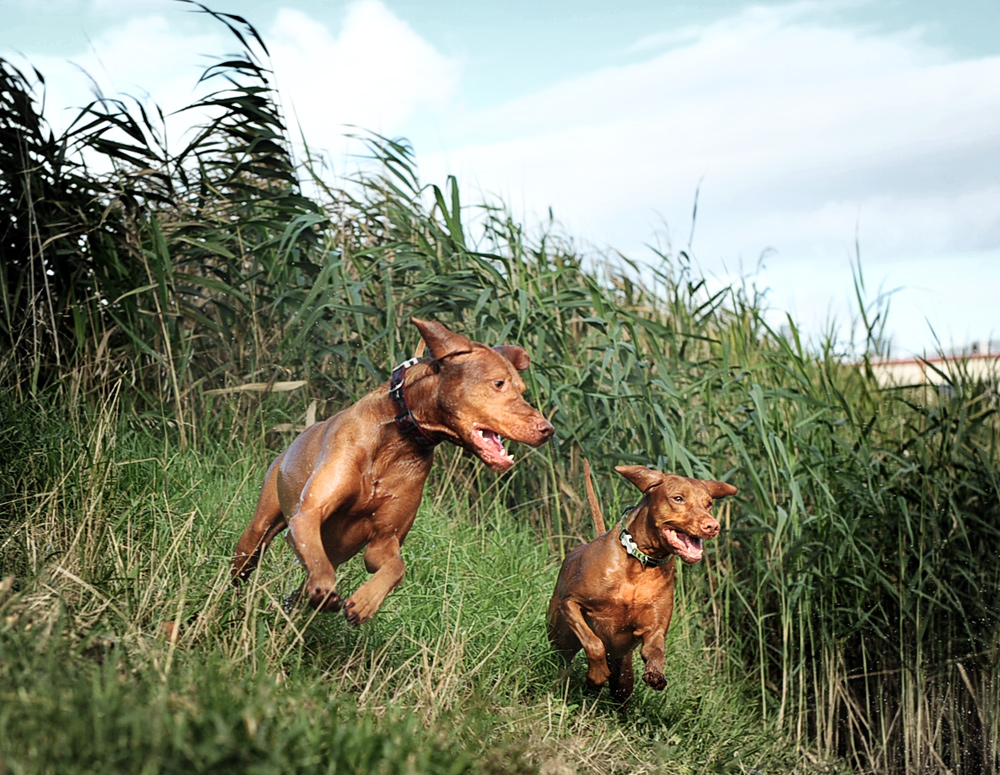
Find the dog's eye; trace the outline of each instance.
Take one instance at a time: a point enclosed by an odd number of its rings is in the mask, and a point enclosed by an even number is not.
[[[493,382],[494,386],[499,390],[499,389],[503,389],[505,382],[504,380],[497,380]]]
[[[677,495],[675,495],[672,499],[679,503],[683,503],[685,501],[684,500],[683,496]]]

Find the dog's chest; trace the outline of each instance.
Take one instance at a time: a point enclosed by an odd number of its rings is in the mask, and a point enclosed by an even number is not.
[[[589,613],[596,630],[605,634],[629,632],[651,626],[665,616],[669,616],[673,603],[673,574],[663,569],[646,569],[641,573],[617,579],[606,587],[602,593],[589,599],[584,607]]]
[[[623,580],[617,589],[616,600],[618,606],[622,609],[634,612],[640,616],[646,611],[668,605],[672,602],[673,584],[673,579],[656,569],[648,569],[636,578]]]
[[[604,643],[609,652],[620,655],[630,651],[641,639],[646,632],[665,630],[669,622],[673,606],[673,584],[666,581],[659,572],[654,576],[619,582],[612,593],[599,600],[594,600],[586,607],[588,623],[594,632]]]

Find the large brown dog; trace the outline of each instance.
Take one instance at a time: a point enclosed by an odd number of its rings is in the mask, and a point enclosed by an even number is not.
[[[344,610],[347,620],[355,625],[367,621],[404,577],[404,566],[399,550],[413,523],[432,462],[434,445],[447,441],[469,450],[496,472],[507,471],[514,462],[503,446],[503,437],[538,447],[555,433],[552,425],[522,398],[525,386],[517,372],[531,364],[525,349],[508,344],[491,348],[450,331],[442,324],[413,318],[431,355],[431,360],[408,361],[394,371],[392,380],[334,416],[305,430],[271,465],[266,474],[254,516],[236,546],[231,568],[235,583],[247,577],[275,536],[287,526],[289,541],[309,574],[301,590],[313,607],[323,611]],[[335,569],[362,549],[370,578],[344,602],[336,590]]]
[[[686,563],[697,563],[702,557],[702,540],[714,538],[721,528],[710,512],[714,499],[736,494],[737,488],[725,482],[700,480],[667,474],[642,466],[618,466],[615,470],[645,493],[640,502],[626,513],[620,524],[607,532],[590,482],[589,467],[585,465],[586,483],[598,538],[571,551],[564,560],[548,610],[548,636],[553,648],[568,662],[582,646],[588,660],[587,685],[595,689],[608,683],[613,699],[624,706],[630,701],[634,683],[632,653],[638,643],[646,668],[642,679],[656,691],[666,687],[664,639],[672,618],[676,556]]]

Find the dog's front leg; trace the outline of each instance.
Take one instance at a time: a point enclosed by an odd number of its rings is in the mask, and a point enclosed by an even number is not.
[[[344,602],[336,591],[335,569],[325,549],[322,537],[323,522],[338,511],[352,493],[349,484],[344,478],[325,475],[323,470],[319,470],[310,477],[302,491],[297,510],[289,520],[289,542],[305,567],[308,575],[303,590],[311,606],[319,611],[330,612],[340,610]]]
[[[323,612],[332,612],[342,609],[343,602],[336,590],[336,581],[335,570],[324,549],[321,538],[322,513],[314,509],[301,509],[289,521],[288,539],[307,571],[307,577],[301,590],[313,608]]]
[[[564,619],[579,640],[588,659],[588,669],[586,677],[586,684],[592,688],[599,688],[607,682],[610,672],[607,661],[607,654],[605,646],[601,639],[596,635],[586,622],[580,605],[574,600],[567,598],[562,601],[560,609]]]
[[[389,593],[400,583],[404,576],[405,568],[397,538],[393,536],[384,540],[377,540],[369,544],[364,554],[365,566],[373,576],[363,584],[345,601],[344,608],[345,617],[352,625],[359,625],[367,621],[380,607]]]
[[[664,674],[665,664],[665,650],[664,641],[665,631],[655,630],[643,634],[640,653],[645,665],[645,669],[642,679],[653,689],[659,691],[664,689],[668,683]]]

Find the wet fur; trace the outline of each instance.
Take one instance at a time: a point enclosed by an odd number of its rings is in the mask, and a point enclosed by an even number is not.
[[[271,464],[264,479],[255,513],[235,547],[231,573],[236,584],[248,577],[273,539],[288,527],[287,538],[308,573],[301,591],[311,606],[322,611],[343,610],[348,621],[357,625],[369,620],[405,575],[400,549],[413,524],[433,458],[433,448],[400,431],[395,422],[397,412],[386,383],[338,414],[303,431]],[[531,363],[527,352],[513,344],[490,348],[453,332],[440,323],[413,318],[432,357],[411,366],[405,377],[405,396],[411,412],[425,434],[435,442],[450,442],[473,452],[496,471],[504,471],[514,463],[496,444],[487,442],[484,429],[511,440],[538,446],[553,436],[553,426],[522,398],[525,386],[518,373]],[[371,577],[344,601],[336,588],[336,568],[361,551]]]
[[[646,566],[626,552],[619,540],[618,523],[606,532],[592,486],[587,482],[592,513],[600,535],[592,541],[569,552],[562,565],[548,611],[548,637],[553,648],[568,663],[582,647],[588,660],[587,685],[595,689],[608,684],[613,699],[623,706],[629,703],[634,687],[633,652],[638,645],[645,667],[642,679],[654,690],[662,690],[667,685],[664,643],[673,612],[676,547],[667,539],[667,529],[705,540],[714,538],[721,528],[710,512],[714,499],[735,494],[737,488],[727,483],[669,475],[641,466],[618,466],[615,470],[641,490],[644,496],[630,514],[626,526],[640,549],[653,558],[670,558],[660,566]],[[589,481],[589,462],[584,472]]]

